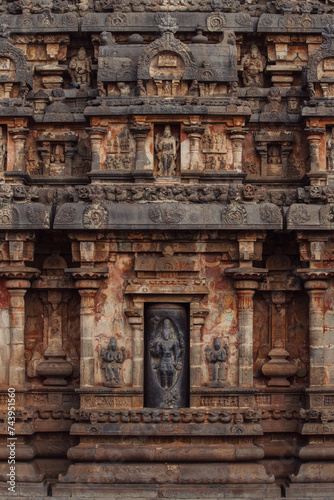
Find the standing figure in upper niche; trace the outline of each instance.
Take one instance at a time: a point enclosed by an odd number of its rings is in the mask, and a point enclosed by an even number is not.
[[[90,75],[91,67],[90,60],[86,53],[85,48],[81,47],[78,52],[78,54],[71,59],[69,65],[70,74],[73,82],[77,83],[83,88],[88,88],[90,85]]]
[[[251,47],[250,52],[244,55],[241,62],[241,65],[243,69],[243,82],[245,87],[264,87],[263,76],[263,72],[265,68],[266,64],[266,57],[262,56],[257,46],[254,43]]]
[[[158,133],[155,139],[155,150],[156,150],[159,162],[158,165],[158,169],[159,175],[164,176],[170,176],[175,174],[176,166],[176,162],[178,146],[178,142],[176,138],[172,135],[170,126],[166,124],[164,131],[162,135]]]

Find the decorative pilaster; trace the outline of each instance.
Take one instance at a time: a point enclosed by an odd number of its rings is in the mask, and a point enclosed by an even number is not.
[[[191,308],[190,314],[190,318],[192,329],[192,334],[190,344],[190,388],[199,387],[201,384],[201,380],[202,364],[201,360],[203,345],[201,339],[201,330],[205,322],[206,317],[209,313],[209,309]]]
[[[305,130],[307,134],[307,138],[309,146],[310,162],[310,166],[308,176],[310,180],[311,185],[322,185],[326,183],[327,172],[323,169],[321,169],[320,160],[320,144],[323,137],[325,133],[325,129],[319,128],[307,128]]]
[[[255,292],[258,288],[258,281],[267,273],[267,269],[243,268],[237,269],[229,269],[224,272],[235,279],[234,286],[237,292],[238,300],[239,347],[239,387],[253,387],[253,317],[254,313],[253,306],[253,297]]]
[[[18,279],[16,280],[8,280],[5,284],[9,293],[10,334],[10,349],[9,372],[9,386],[16,388],[25,385],[25,370],[24,347],[24,335],[25,313],[25,305],[24,298],[27,291],[31,287],[29,280],[25,279]]]
[[[101,284],[101,279],[108,277],[108,270],[99,268],[75,268],[65,270],[66,273],[71,274],[76,281],[75,285],[78,290],[81,297],[80,314],[80,349],[81,353],[80,362],[80,387],[82,388],[94,386],[95,380],[94,354],[95,352],[94,336],[95,330],[95,296]]]
[[[190,143],[190,155],[189,170],[199,170],[200,166],[200,142],[203,134],[205,130],[205,127],[199,126],[188,126],[183,129],[188,136]]]
[[[232,143],[233,153],[233,161],[234,171],[242,171],[242,146],[245,136],[245,130],[240,128],[233,128],[229,130],[230,139]]]
[[[328,269],[308,269],[304,270],[300,269],[296,273],[305,281],[304,286],[308,293],[309,297],[309,326],[310,348],[310,387],[316,387],[323,386],[325,382],[324,343],[324,295],[328,287],[327,280],[333,276],[333,270]]]
[[[139,308],[133,307],[135,308],[127,309],[126,308],[125,313],[132,328],[133,332],[133,341],[132,345],[133,349],[132,368],[132,384],[134,388],[138,388],[143,390],[144,386],[144,374],[143,370],[144,364],[144,328],[143,311],[143,307]]]
[[[107,128],[103,127],[94,126],[87,129],[87,133],[88,132],[90,136],[92,155],[92,165],[91,169],[93,172],[101,170],[101,159],[100,155],[101,151],[101,144],[104,137],[107,132]]]
[[[9,132],[12,136],[14,144],[15,158],[15,166],[14,170],[16,171],[25,172],[26,168],[25,167],[25,145],[27,134],[29,133],[29,129],[25,128],[16,128],[14,129],[9,129]]]
[[[136,144],[135,170],[143,170],[149,166],[148,161],[145,150],[145,145],[148,133],[151,131],[151,126],[143,125],[138,125],[131,127],[131,131],[134,137]]]

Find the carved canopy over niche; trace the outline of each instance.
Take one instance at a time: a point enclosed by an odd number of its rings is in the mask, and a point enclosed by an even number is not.
[[[328,77],[330,81],[334,81],[334,25],[327,25],[322,33],[322,35],[325,39],[319,48],[315,52],[310,55],[309,59],[307,75],[307,81],[310,82],[326,81]]]
[[[183,43],[175,38],[173,33],[166,32],[158,39],[149,45],[139,58],[138,63],[138,79],[143,80],[147,80],[159,74],[159,68],[161,68],[161,73],[165,73],[164,78],[168,78],[167,73],[167,68],[170,75],[173,74],[173,67],[176,71],[175,77],[179,73],[178,78],[182,77],[189,80],[197,78],[197,66],[193,55],[188,47]]]
[[[0,82],[26,82],[32,88],[32,76],[28,71],[26,59],[21,51],[15,47],[12,43],[8,41],[9,33],[7,26],[1,23],[0,26]]]

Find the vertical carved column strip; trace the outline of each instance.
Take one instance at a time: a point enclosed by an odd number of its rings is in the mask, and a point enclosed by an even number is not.
[[[233,161],[234,171],[242,171],[242,157],[243,143],[245,136],[245,131],[242,129],[236,128],[232,128],[229,132],[233,150]]]
[[[190,388],[201,386],[202,359],[201,358],[203,345],[201,339],[201,331],[203,324],[204,326],[205,319],[209,312],[209,310],[203,309],[191,309],[190,314],[191,327],[190,338]]]
[[[76,286],[79,290],[79,293],[81,297],[80,316],[80,330],[81,348],[80,371],[80,387],[89,387],[94,386],[94,343],[95,321],[95,297],[97,290],[99,287],[99,282],[91,280],[80,280],[76,282]]]
[[[5,283],[9,293],[10,334],[10,349],[9,372],[9,386],[16,388],[25,384],[25,369],[24,346],[25,307],[25,303],[24,298],[27,291],[31,286],[29,281],[25,279],[12,279],[14,280],[9,280]]]
[[[139,171],[144,169],[149,166],[148,161],[145,150],[145,145],[148,134],[151,130],[151,126],[145,125],[131,126],[131,131],[134,137],[136,144],[135,170]]]
[[[125,313],[131,326],[133,330],[133,340],[132,367],[132,383],[133,387],[143,389],[144,385],[144,325],[143,308],[134,308],[125,310]]]
[[[244,387],[251,387],[253,384],[253,296],[259,284],[255,281],[246,281],[237,281],[234,285],[237,290],[238,300],[238,311],[239,333],[239,386]]]
[[[305,289],[307,290],[309,297],[309,325],[310,347],[310,386],[321,386],[325,383],[324,350],[324,294],[329,285],[324,281],[315,281],[311,280],[305,282]]]
[[[92,127],[86,129],[90,136],[92,155],[92,166],[91,171],[99,171],[101,168],[101,155],[100,157],[101,149],[101,144],[105,134],[107,133],[107,128],[103,127]]]
[[[25,167],[25,147],[26,137],[30,129],[22,128],[18,128],[16,129],[9,129],[10,134],[12,134],[15,150],[15,163],[14,170],[16,171],[25,172],[26,168]]]

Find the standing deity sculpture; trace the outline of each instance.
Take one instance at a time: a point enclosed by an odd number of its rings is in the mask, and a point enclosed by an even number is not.
[[[180,365],[179,360],[181,348],[177,339],[173,336],[172,323],[168,317],[163,320],[162,337],[155,341],[150,347],[151,354],[156,360],[154,367],[157,371],[159,382],[162,388],[170,388],[174,385],[176,370],[180,369]]]
[[[158,160],[158,172],[160,176],[170,176],[175,175],[176,165],[177,152],[179,147],[179,143],[177,139],[172,135],[170,126],[166,124],[163,134],[157,134],[155,140],[155,149],[157,154]]]
[[[100,354],[101,357],[104,362],[104,366],[105,376],[107,380],[105,384],[106,386],[123,385],[122,373],[119,366],[123,363],[126,358],[125,348],[123,346],[120,350],[117,346],[116,338],[112,337],[109,342],[107,348],[102,348]]]
[[[263,72],[265,68],[266,64],[266,57],[262,56],[257,46],[254,43],[251,47],[250,52],[245,54],[241,61],[241,65],[243,69],[243,82],[245,87],[264,87],[263,76]]]
[[[226,380],[227,373],[226,372],[226,362],[228,358],[229,354],[229,347],[226,343],[222,348],[220,339],[216,336],[213,349],[207,346],[205,350],[206,356],[206,360],[210,363],[211,367],[211,374],[210,378],[211,382],[206,385],[210,385],[219,386],[228,385],[228,382]]]
[[[82,46],[78,52],[76,56],[72,57],[70,61],[69,66],[70,73],[72,80],[72,82],[77,83],[80,87],[84,88],[88,88],[90,85],[90,77],[91,67],[90,60],[86,53],[86,51]]]

